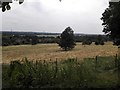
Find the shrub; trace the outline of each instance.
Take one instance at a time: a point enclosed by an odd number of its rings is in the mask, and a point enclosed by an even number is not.
[[[96,40],[95,45],[104,45],[104,41],[97,41]]]
[[[86,40],[82,42],[82,45],[91,45],[92,43],[92,41],[88,40]]]

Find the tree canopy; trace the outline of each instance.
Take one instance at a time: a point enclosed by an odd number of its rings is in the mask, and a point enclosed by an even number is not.
[[[6,12],[4,11],[9,10],[11,9],[10,3],[12,3],[12,0],[0,0],[0,8],[2,8],[2,12]],[[21,4],[25,1],[23,0],[13,0],[15,1],[19,1],[19,4]]]
[[[104,26],[103,32],[109,36],[116,42],[117,42],[117,45],[120,45],[120,2],[113,2],[115,3],[110,3],[109,6],[102,15],[101,21],[102,20],[103,21],[102,25]]]
[[[74,31],[71,29],[73,28],[67,27],[62,33],[60,37],[60,42],[58,43],[60,47],[66,51],[74,48],[76,44],[75,44]]]

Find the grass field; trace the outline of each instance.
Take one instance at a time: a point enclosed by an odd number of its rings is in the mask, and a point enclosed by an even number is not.
[[[83,58],[92,58],[96,56],[113,56],[117,53],[118,49],[117,46],[113,46],[111,42],[107,42],[109,43],[105,43],[105,45],[99,45],[97,46],[93,44],[89,46],[88,45],[84,46],[80,44],[82,43],[77,43],[76,47],[73,50],[69,51],[65,52],[67,51],[62,51],[58,45],[56,44],[45,44],[29,45],[24,45],[12,46],[8,46],[2,47],[2,62],[4,63],[8,63],[13,60],[20,60],[25,57],[26,57],[30,60],[48,60],[53,59],[51,60],[56,60],[56,58],[59,60],[63,60],[69,58],[76,58],[76,57],[81,60],[83,60]]]

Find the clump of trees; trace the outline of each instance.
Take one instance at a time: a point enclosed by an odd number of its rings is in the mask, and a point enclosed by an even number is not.
[[[95,36],[91,36],[92,38],[87,38],[83,39],[82,44],[83,45],[91,45],[93,41],[94,43],[95,41],[95,45],[104,45],[105,40],[106,42],[105,38],[101,35],[97,35]],[[93,38],[93,37],[94,37],[95,38]]]
[[[9,35],[7,32],[3,32],[2,35],[2,46],[17,45],[23,45],[28,44],[35,45],[39,43],[41,44],[42,43],[57,43],[59,39],[60,38],[53,36],[51,36],[47,35],[49,36],[44,36],[44,35],[41,37],[40,38],[38,34],[38,36],[35,34],[36,35],[32,34],[21,34],[20,32],[15,34],[13,31],[13,33],[9,33]]]
[[[62,33],[60,37],[60,39],[58,43],[61,48],[66,51],[69,50],[73,49],[74,48],[76,44],[75,41],[74,32],[71,27],[67,27]]]
[[[30,36],[26,35],[21,36],[23,35],[4,35],[3,33],[2,38],[2,46],[16,45],[30,44],[33,45],[37,44],[39,41],[38,37],[36,36],[32,36],[28,35]]]

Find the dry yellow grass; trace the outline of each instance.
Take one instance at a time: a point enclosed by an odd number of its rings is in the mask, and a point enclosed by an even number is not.
[[[94,57],[97,55],[102,56],[112,56],[116,54],[118,50],[117,46],[113,46],[111,42],[107,43],[103,46],[99,45],[97,46],[93,44],[89,46],[84,46],[80,44],[82,43],[77,43],[76,47],[73,50],[69,51],[65,52],[67,51],[62,51],[58,45],[56,44],[46,44],[30,45],[26,45],[12,46],[2,47],[2,62],[4,63],[8,63],[13,60],[18,60],[18,59],[20,60],[25,57],[26,57],[31,60],[56,60],[56,58],[59,60],[63,60],[69,58],[76,58],[76,57],[80,59],[81,61],[83,58]]]

